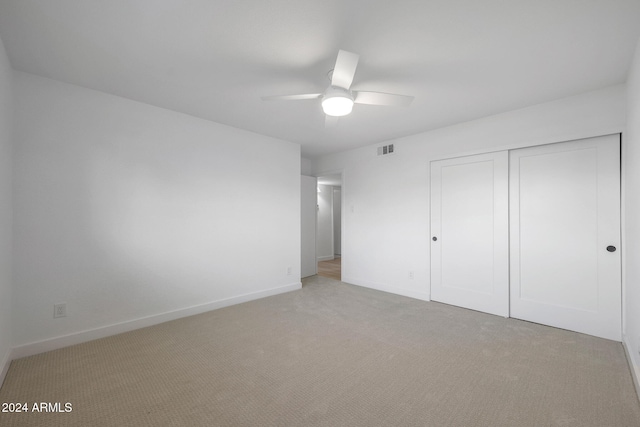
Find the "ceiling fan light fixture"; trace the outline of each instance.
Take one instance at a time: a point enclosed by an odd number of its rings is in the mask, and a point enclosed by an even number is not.
[[[322,107],[325,114],[338,117],[347,115],[351,113],[354,103],[353,98],[349,91],[341,88],[332,87],[328,89],[323,97],[322,103]]]

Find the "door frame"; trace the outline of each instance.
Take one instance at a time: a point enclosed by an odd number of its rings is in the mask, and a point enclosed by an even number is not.
[[[314,173],[313,176],[317,179],[324,176],[335,175],[340,175],[341,179],[341,189],[340,200],[341,210],[340,214],[341,230],[340,240],[341,252],[341,265],[342,273],[344,270],[344,259],[345,229],[347,226],[345,220],[345,174],[343,169],[337,169],[335,170],[331,170]],[[332,227],[332,239],[334,238],[333,235],[333,224]],[[332,248],[333,251],[335,248],[335,241]],[[317,241],[317,235],[316,237],[316,243]],[[341,276],[344,276],[343,272]],[[333,191],[332,196],[333,198]],[[316,253],[317,256],[317,250]]]

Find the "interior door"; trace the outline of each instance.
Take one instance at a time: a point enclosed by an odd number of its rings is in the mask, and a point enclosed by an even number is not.
[[[431,296],[432,300],[503,316],[509,316],[508,227],[508,152],[498,152],[431,162]]]
[[[317,178],[303,175],[301,177],[301,278],[317,274],[316,243],[316,231],[317,199]]]
[[[517,318],[621,341],[621,276],[620,237],[620,154],[619,135],[608,136],[515,150],[510,153],[510,224],[511,243],[510,256],[511,316]]]

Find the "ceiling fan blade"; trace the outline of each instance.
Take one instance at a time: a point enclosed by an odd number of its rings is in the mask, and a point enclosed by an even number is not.
[[[325,127],[328,128],[336,127],[338,123],[340,117],[336,116],[325,115]]]
[[[351,86],[359,59],[359,55],[343,50],[339,50],[332,76],[331,85],[347,89]]]
[[[307,94],[289,95],[285,95],[263,96],[261,99],[265,101],[294,100],[298,100],[319,99],[324,95],[321,93],[317,93],[315,94]]]
[[[414,98],[413,96],[400,95],[387,93],[366,91],[354,92],[354,102],[360,104],[394,106],[409,106],[412,102]]]

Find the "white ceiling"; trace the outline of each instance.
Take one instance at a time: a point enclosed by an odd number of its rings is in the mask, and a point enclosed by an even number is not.
[[[623,0],[227,0],[0,0],[0,34],[14,68],[301,144],[303,156],[310,157],[371,144],[624,82],[640,29],[640,0]],[[416,98],[409,108],[356,105],[351,115],[341,119],[336,127],[326,129],[319,101],[264,102],[260,96],[323,91],[328,84],[326,74],[333,66],[339,48],[360,54],[360,61],[352,88],[412,95]]]

